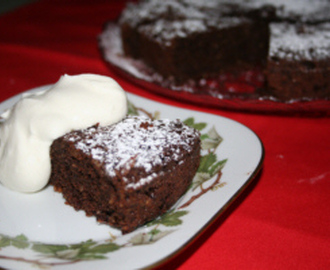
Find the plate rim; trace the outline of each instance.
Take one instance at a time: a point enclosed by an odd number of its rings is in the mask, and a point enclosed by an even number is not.
[[[285,101],[281,101],[276,98],[271,96],[267,96],[251,99],[247,99],[235,97],[230,98],[222,97],[218,98],[208,94],[193,94],[188,91],[171,89],[168,87],[162,86],[156,83],[143,78],[138,77],[135,73],[122,66],[116,59],[137,63],[137,67],[141,65],[148,67],[142,61],[121,55],[111,47],[106,45],[109,38],[111,46],[119,46],[122,51],[122,46],[119,41],[113,42],[108,36],[108,29],[115,28],[118,32],[118,23],[114,21],[108,21],[99,37],[99,46],[101,53],[103,59],[110,69],[116,73],[121,77],[153,94],[162,96],[168,98],[172,98],[190,104],[234,111],[262,113],[281,115],[293,115],[298,113],[303,115],[319,117],[326,116],[330,116],[330,100],[322,98],[311,99],[309,98],[294,99]],[[109,54],[116,58],[108,57]],[[157,72],[156,77],[160,76]],[[133,65],[134,69],[138,68]],[[198,101],[196,97],[200,98]]]
[[[259,174],[263,167],[265,156],[265,148],[263,143],[259,136],[249,127],[235,120],[222,116],[193,109],[182,108],[182,107],[176,105],[172,105],[158,101],[153,100],[145,97],[130,93],[127,92],[128,100],[130,96],[139,98],[143,100],[144,99],[157,104],[161,104],[167,107],[175,107],[182,110],[188,111],[195,112],[206,115],[212,115],[240,125],[249,130],[256,137],[258,142],[260,145],[260,156],[258,162],[253,171],[248,178],[240,188],[235,191],[235,192],[225,204],[220,207],[217,211],[203,226],[198,229],[195,233],[185,240],[184,244],[180,246],[159,260],[144,266],[145,269],[149,269],[160,266],[164,264],[173,258],[180,254],[190,246],[218,219],[247,188]],[[47,84],[24,91],[13,96],[1,102],[0,106],[6,105],[12,103],[16,100],[20,99],[24,94],[31,93],[40,91],[45,90],[54,84]],[[13,105],[6,107],[2,110],[1,114],[7,109]],[[98,239],[97,242],[101,242]]]

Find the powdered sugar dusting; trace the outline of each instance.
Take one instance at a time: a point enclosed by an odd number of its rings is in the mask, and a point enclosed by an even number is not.
[[[168,0],[164,1],[154,0],[140,1],[139,4],[129,4],[122,14],[121,20],[128,22],[131,26],[136,27],[145,24],[152,24],[157,20],[162,18],[168,21],[174,20],[183,21],[187,19],[199,20],[203,24],[212,17],[219,17],[219,15],[242,14],[270,7],[274,8],[277,19],[290,21],[295,20],[314,23],[329,21],[330,13],[330,5],[329,0],[206,0],[202,1],[198,0]]]
[[[276,17],[281,20],[289,20],[287,21],[298,20],[304,22],[312,22],[312,23],[328,21],[330,14],[330,4],[329,0],[206,0],[202,1],[198,0],[183,0],[183,2],[193,5],[201,9],[205,8],[214,9],[219,9],[219,13],[226,13],[226,8],[234,7],[234,11],[239,9],[244,12],[247,12],[265,7],[274,7],[276,10]]]
[[[219,2],[213,1],[206,1],[208,5],[202,7],[193,1],[182,1],[170,0],[164,1],[152,0],[143,2],[138,5],[129,5],[123,12],[120,19],[120,23],[129,23],[132,27],[136,27],[144,34],[153,38],[163,45],[167,46],[171,46],[174,38],[183,38],[195,33],[203,32],[213,28],[220,29],[231,26],[235,26],[240,23],[246,21],[246,19],[233,17],[219,17],[219,13],[223,12],[219,7]],[[219,12],[214,12],[213,7],[217,7]]]
[[[238,19],[242,20],[244,16],[246,20],[253,13],[266,12],[272,10],[275,12],[273,20],[277,21],[302,22],[317,23],[330,21],[330,4],[329,0],[230,0],[207,0],[203,1],[193,0],[169,0],[165,1],[153,0],[142,1],[137,4],[130,4],[123,12],[120,19],[120,24],[126,23],[130,25],[134,28],[138,28],[141,33],[152,38],[165,46],[171,46],[174,38],[182,38],[190,35],[194,33],[204,32],[215,28],[218,29],[237,25]],[[272,12],[265,17],[270,15]]]
[[[170,22],[161,19],[156,21],[152,24],[145,25],[140,27],[140,31],[145,34],[153,38],[162,44],[163,40],[165,46],[171,46],[172,39],[176,37],[183,38],[192,33],[207,31],[207,27],[205,24],[198,20],[191,19],[180,22],[176,21]]]
[[[166,120],[151,120],[145,117],[131,116],[114,125],[103,127],[91,127],[82,131],[76,131],[68,134],[63,138],[74,143],[76,148],[91,156],[95,160],[101,164],[109,176],[114,177],[118,174],[123,176],[123,180],[127,182],[127,188],[135,188],[151,181],[158,175],[152,173],[152,169],[158,166],[164,166],[173,160],[179,163],[184,157],[184,151],[190,152],[193,151],[193,143],[200,132],[182,124],[179,120],[175,121]],[[133,168],[140,168],[146,176],[136,180],[137,181],[128,180],[125,176]]]
[[[286,19],[290,20],[293,19],[297,19],[304,22],[318,22],[322,21],[329,20],[330,9],[330,5],[329,0],[246,0],[246,4],[251,6],[258,7],[265,6],[267,5],[276,7],[277,11],[276,10],[277,16],[281,19]]]
[[[294,25],[290,25],[282,23],[272,23],[271,28],[270,57],[276,57],[294,60],[305,60],[326,59],[330,57],[330,23],[326,23],[315,26],[307,26],[301,27]]]
[[[135,26],[153,21],[159,19],[160,16],[170,21],[173,15],[177,18],[182,19],[182,20],[186,18],[205,19],[205,14],[194,7],[190,5],[186,5],[181,2],[173,0],[162,1],[156,0],[152,0],[150,1],[143,1],[137,5],[133,4],[129,4],[126,9],[122,12],[121,20],[125,21],[129,21],[132,26]]]

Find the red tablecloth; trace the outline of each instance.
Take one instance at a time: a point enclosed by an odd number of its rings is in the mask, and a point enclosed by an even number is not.
[[[45,0],[30,5],[0,17],[0,102],[27,89],[56,82],[62,74],[96,73],[110,76],[117,80],[126,91],[166,103],[200,110],[231,118],[246,125],[256,132],[264,143],[266,154],[263,170],[254,182],[232,206],[200,237],[182,253],[165,264],[160,269],[330,269],[330,118],[323,118],[280,116],[233,112],[216,109],[199,108],[193,105],[181,104],[166,98],[156,96],[126,81],[111,71],[101,58],[97,44],[97,35],[101,32],[104,22],[117,17],[124,5],[123,1],[85,0]]]

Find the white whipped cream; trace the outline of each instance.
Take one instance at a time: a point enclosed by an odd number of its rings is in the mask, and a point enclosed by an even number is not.
[[[21,192],[36,192],[47,186],[51,170],[51,165],[49,151],[53,140],[73,130],[85,128],[95,124],[108,125],[118,122],[127,115],[127,101],[125,91],[112,79],[101,75],[84,74],[72,76],[65,75],[47,91],[26,96],[16,103],[12,108],[1,115],[5,120],[0,127],[0,182],[5,186],[13,190]]]

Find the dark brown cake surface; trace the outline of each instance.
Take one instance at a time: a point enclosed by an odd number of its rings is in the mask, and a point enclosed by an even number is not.
[[[318,23],[329,21],[330,15],[330,4],[328,0],[234,0],[233,2],[238,4],[239,7],[247,12],[254,12],[258,11],[267,15],[273,21],[292,22],[309,23],[313,24]],[[229,1],[217,0],[208,0],[214,2],[227,2]]]
[[[149,0],[130,4],[125,8],[119,20],[124,53],[128,56],[142,60],[150,67],[167,80],[172,81],[174,85],[189,84],[191,80],[198,82],[204,79],[215,80],[224,73],[233,73],[234,77],[242,71],[262,70],[260,74],[263,78],[264,84],[260,89],[256,89],[256,93],[262,97],[270,97],[283,101],[320,99],[329,99],[329,58],[330,50],[329,45],[330,2],[326,0],[279,0],[275,1],[267,0],[209,0],[205,1],[191,0],[171,0],[165,1]],[[280,25],[286,25],[281,36],[276,28]],[[273,56],[286,54],[285,58]],[[305,33],[295,29],[305,29]]]
[[[262,60],[266,58],[267,51],[268,29],[267,25],[263,24],[263,20],[253,20],[248,17],[244,17],[239,14],[232,16],[235,9],[232,5],[219,6],[214,2],[206,2],[210,5],[201,6],[193,1],[144,1],[137,5],[130,5],[123,13],[120,19],[123,48],[126,54],[136,58],[140,58],[165,77],[172,77],[174,81],[181,83],[190,79],[197,79],[224,71],[240,69],[262,64]],[[254,40],[253,46],[245,41],[250,38]]]
[[[270,25],[271,31],[271,35],[269,55],[267,70],[268,86],[270,92],[276,94],[277,97],[285,100],[303,97],[316,98],[326,98],[330,96],[330,23],[324,23],[316,25],[295,25],[284,23],[273,23]]]
[[[68,204],[72,205],[76,210],[84,210],[87,215],[95,215],[98,221],[109,224],[120,229],[123,233],[127,233],[166,212],[183,194],[190,184],[199,164],[200,148],[199,132],[182,124],[180,121],[158,120],[153,121],[144,117],[128,117],[119,123],[105,127],[95,126],[84,130],[74,131],[54,141],[51,147],[52,172],[50,182],[56,190],[62,192]]]

